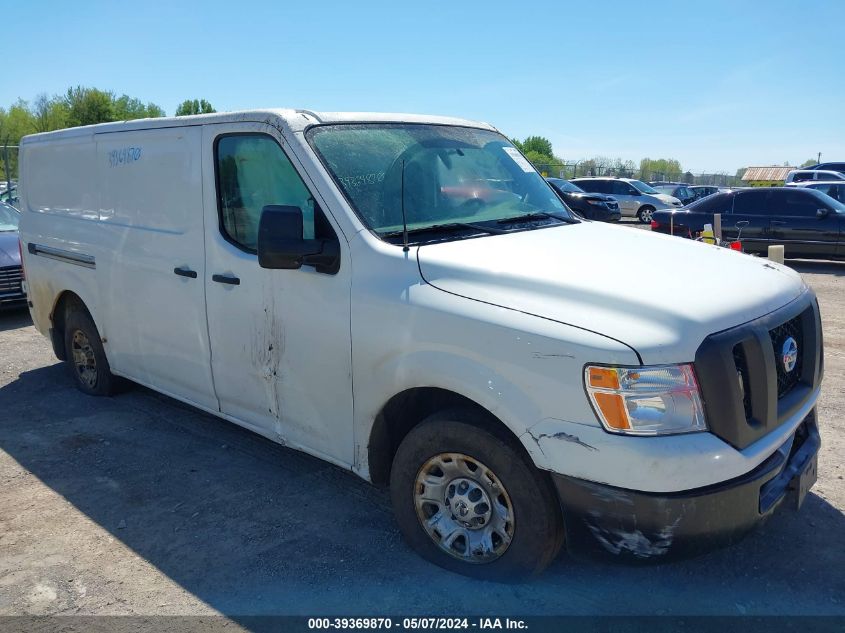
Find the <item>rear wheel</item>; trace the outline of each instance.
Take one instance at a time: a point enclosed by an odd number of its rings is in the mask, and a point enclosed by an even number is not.
[[[498,580],[517,580],[541,572],[559,552],[563,539],[562,521],[557,497],[547,477],[533,466],[514,443],[485,428],[477,415],[467,410],[454,410],[434,414],[412,430],[402,442],[394,459],[391,475],[391,494],[396,518],[405,539],[424,558],[442,567],[465,575]]]
[[[647,205],[639,209],[637,216],[640,222],[645,224],[649,224],[651,222],[655,208]]]
[[[75,306],[70,308],[65,320],[65,345],[67,365],[77,387],[82,391],[90,395],[108,396],[115,392],[117,378],[111,373],[99,333],[89,313],[82,306]]]

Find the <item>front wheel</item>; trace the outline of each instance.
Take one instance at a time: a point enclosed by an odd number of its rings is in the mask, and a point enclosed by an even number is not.
[[[390,485],[395,516],[405,539],[421,556],[442,567],[465,575],[489,579],[514,581],[539,573],[556,557],[562,545],[563,529],[559,503],[548,478],[534,467],[514,443],[487,430],[471,411],[455,410],[434,414],[409,432],[399,447],[393,463]]]
[[[637,216],[640,222],[645,224],[649,224],[652,220],[653,214],[655,210],[652,206],[645,206],[638,210]]]

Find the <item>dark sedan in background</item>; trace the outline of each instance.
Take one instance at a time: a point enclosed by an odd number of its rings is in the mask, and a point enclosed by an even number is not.
[[[18,237],[19,212],[8,204],[0,202],[0,309],[24,304],[26,299],[22,286],[23,279]]]
[[[651,226],[653,231],[684,237],[696,237],[707,223],[713,224],[714,213],[721,213],[723,240],[734,240],[741,227],[741,241],[745,252],[765,255],[770,244],[779,244],[785,247],[785,258],[845,259],[845,204],[813,189],[779,187],[775,188],[755,188],[719,193],[703,198],[682,209],[654,212]]]
[[[693,202],[696,198],[695,194],[687,184],[672,184],[670,185],[662,185],[654,186],[654,188],[660,192],[674,197],[681,201],[685,205]]]
[[[621,213],[617,200],[611,196],[599,193],[588,193],[576,185],[564,179],[558,178],[545,178],[562,199],[568,207],[583,217],[588,219],[609,222],[618,222],[621,218]]]

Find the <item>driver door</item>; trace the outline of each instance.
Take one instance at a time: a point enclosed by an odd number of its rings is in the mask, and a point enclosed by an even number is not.
[[[296,158],[277,130],[263,123],[242,123],[203,126],[203,182],[205,217],[207,319],[211,350],[212,375],[222,414],[266,436],[347,466],[353,462],[351,339],[350,330],[350,267],[346,241],[338,239],[342,262],[337,273],[323,273],[308,265],[296,270],[270,270],[259,267],[256,250],[258,223],[264,205],[293,205],[303,210],[304,238],[339,236],[343,235],[320,206],[312,183],[303,173]]]

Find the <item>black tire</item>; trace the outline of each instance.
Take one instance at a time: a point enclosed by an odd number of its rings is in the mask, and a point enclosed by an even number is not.
[[[116,392],[118,379],[111,372],[99,333],[89,313],[82,305],[77,304],[70,307],[66,316],[64,333],[66,360],[67,366],[76,386],[86,394],[98,396],[109,396]],[[88,358],[88,364],[84,369],[80,367],[79,351]]]
[[[392,465],[390,483],[392,501],[397,522],[407,543],[425,559],[448,570],[472,577],[509,582],[516,582],[542,572],[559,553],[564,540],[563,523],[559,501],[548,476],[537,469],[514,440],[485,427],[485,420],[470,410],[457,409],[435,413],[411,430],[399,446]],[[424,528],[416,505],[417,479],[424,466],[439,455],[448,453],[462,454],[480,462],[493,473],[506,491],[505,495],[512,510],[512,535],[509,545],[496,559],[482,562],[472,562],[446,552]]]
[[[649,224],[651,220],[651,215],[655,212],[655,208],[649,205],[645,205],[638,210],[637,215],[639,222],[645,224]]]

